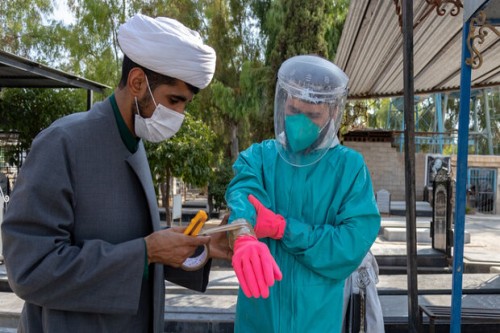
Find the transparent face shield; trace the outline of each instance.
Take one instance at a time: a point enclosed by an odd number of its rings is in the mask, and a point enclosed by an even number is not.
[[[335,146],[337,142],[337,133],[342,119],[347,93],[347,78],[344,73],[333,64],[321,58],[313,56],[299,56],[290,59],[280,68],[276,90],[274,111],[275,131],[277,148],[280,155],[286,162],[292,165],[301,167],[310,165],[319,161],[331,147]],[[341,73],[332,73],[336,75],[341,75],[342,83],[338,86],[330,84],[323,84],[325,80],[331,82],[328,75],[332,75],[324,65],[331,67]],[[289,62],[298,58],[306,58],[309,62],[294,61],[293,66],[284,66]],[[322,85],[314,82],[313,75],[320,76]],[[317,65],[318,59],[322,67]],[[291,72],[283,70],[291,68]]]

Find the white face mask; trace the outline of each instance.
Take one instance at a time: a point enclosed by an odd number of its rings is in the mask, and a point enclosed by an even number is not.
[[[144,118],[138,114],[135,115],[135,134],[145,140],[156,143],[166,140],[175,135],[183,123],[184,115],[168,108],[160,104],[157,104],[154,98],[148,83],[147,83],[150,94],[156,107],[155,110],[150,118]],[[135,102],[139,113],[139,109],[137,101],[137,97],[135,97]]]

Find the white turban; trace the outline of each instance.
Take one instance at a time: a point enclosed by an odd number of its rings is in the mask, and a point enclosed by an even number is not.
[[[118,41],[123,53],[136,63],[155,72],[181,80],[201,89],[205,88],[210,82],[214,74],[216,57],[215,52],[210,46],[204,44],[198,32],[191,30],[176,20],[165,17],[151,18],[145,15],[137,14],[120,26],[118,33]]]

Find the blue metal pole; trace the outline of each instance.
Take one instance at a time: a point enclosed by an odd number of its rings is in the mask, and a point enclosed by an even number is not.
[[[469,32],[469,20],[463,24],[461,79],[460,84],[460,102],[457,157],[456,193],[455,210],[454,243],[452,292],[451,317],[450,333],[460,333],[461,319],[463,268],[464,236],[466,198],[467,162],[468,154],[469,119],[470,115],[471,79],[471,67],[465,63],[465,60],[471,56],[466,43]]]

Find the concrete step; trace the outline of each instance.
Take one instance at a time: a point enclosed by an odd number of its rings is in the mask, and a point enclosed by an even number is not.
[[[498,267],[498,262],[480,261],[473,261],[469,260],[466,258],[464,258],[464,273],[473,273],[471,274],[480,273],[498,273],[500,270],[494,268],[494,267]],[[497,270],[497,272],[494,271]]]
[[[383,236],[386,241],[395,242],[406,242],[406,228],[400,227],[383,227]],[[417,242],[422,243],[429,243],[433,240],[430,236],[430,228],[416,228]]]
[[[435,253],[429,254],[417,255],[417,266],[421,268],[424,267],[445,267],[449,265],[448,260],[445,254],[436,251]],[[375,255],[379,267],[382,266],[407,267],[408,258],[406,254],[388,254],[386,255]]]
[[[489,272],[492,273],[500,273],[500,266],[491,266]]]
[[[423,201],[417,201],[415,206],[416,210],[415,213],[417,217],[432,217],[432,207],[429,202]],[[390,201],[390,215],[401,216],[406,216],[406,201]]]
[[[422,267],[418,266],[417,269],[417,274],[451,274],[452,272],[451,268],[447,266],[441,267]],[[379,266],[379,274],[388,275],[396,275],[407,274],[407,266]]]
[[[406,227],[401,227],[393,226],[389,227],[383,226],[382,225],[381,230],[382,237],[387,241],[392,242],[406,242]],[[416,229],[417,243],[432,243],[432,239],[431,235],[430,228],[421,227],[417,227]],[[464,231],[464,244],[471,244],[471,236],[468,231]]]

